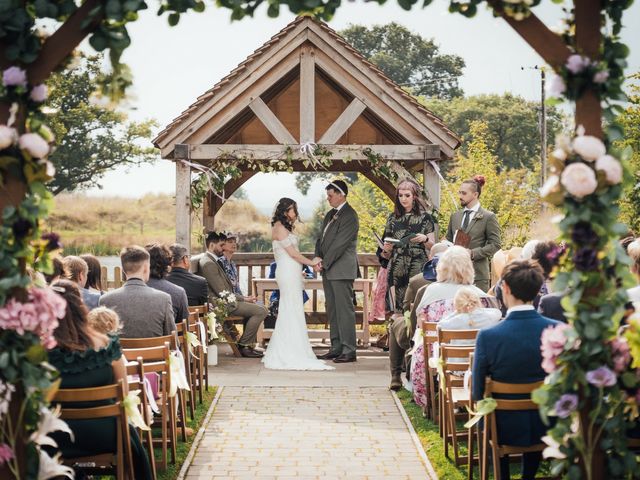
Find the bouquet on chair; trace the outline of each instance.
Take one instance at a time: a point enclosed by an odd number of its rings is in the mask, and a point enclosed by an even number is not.
[[[218,334],[229,328],[225,323],[225,319],[229,316],[231,312],[237,308],[237,299],[234,293],[225,290],[225,291],[220,292],[219,296],[212,300],[209,305],[209,311],[207,318],[210,340],[212,341],[218,339]],[[231,324],[232,328],[235,329],[235,325]]]

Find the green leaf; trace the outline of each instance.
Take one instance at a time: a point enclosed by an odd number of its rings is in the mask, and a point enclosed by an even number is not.
[[[89,42],[92,47],[97,51],[100,52],[104,50],[108,47],[108,41],[106,37],[100,32],[96,32],[90,37]]]
[[[180,14],[175,12],[173,13],[171,13],[168,17],[168,22],[171,27],[176,26],[179,22],[180,18]]]
[[[28,361],[34,364],[38,365],[46,360],[47,356],[46,351],[43,346],[38,344],[39,345],[33,345],[28,348],[25,355]]]

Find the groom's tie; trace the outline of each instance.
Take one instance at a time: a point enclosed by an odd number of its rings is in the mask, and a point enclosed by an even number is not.
[[[333,208],[329,213],[329,219],[324,229],[322,234],[322,238],[323,238],[327,230],[334,219],[334,218],[338,212],[339,211],[335,208]]]

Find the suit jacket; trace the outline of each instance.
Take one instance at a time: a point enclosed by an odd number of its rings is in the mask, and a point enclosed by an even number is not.
[[[530,383],[543,380],[547,376],[541,366],[542,358],[540,348],[542,331],[549,326],[556,326],[558,322],[542,316],[534,310],[513,312],[495,326],[480,331],[477,336],[472,379],[474,400],[483,399],[486,376],[498,381],[509,383]],[[522,446],[537,444],[548,428],[542,422],[537,409],[528,411],[501,411],[496,413],[496,418],[499,440],[503,444]]]
[[[86,288],[81,288],[81,293],[83,302],[88,310],[92,310],[98,306],[100,298],[100,293],[93,292]]]
[[[323,235],[316,241],[315,255],[322,258],[323,268],[324,268],[323,277],[329,280],[353,280],[359,275],[356,249],[359,224],[357,213],[347,202],[334,216],[331,211],[326,214],[322,224]]]
[[[124,338],[137,338],[162,336],[170,334],[175,328],[174,315],[171,302],[171,297],[166,293],[154,289],[148,286],[140,279],[132,278],[121,287],[106,293],[100,297],[100,305],[107,307],[116,311],[120,317],[122,328],[120,336]]]
[[[154,289],[170,294],[175,322],[177,323],[189,318],[188,302],[185,290],[183,288],[176,285],[164,278],[162,279],[150,278],[147,285]]]
[[[542,315],[549,318],[566,323],[567,321],[563,307],[561,305],[561,300],[567,294],[564,292],[560,292],[556,293],[550,293],[541,297],[538,306],[538,312]]]
[[[210,296],[219,297],[222,291],[227,291],[233,294],[233,285],[220,264],[216,261],[211,253],[206,252],[199,258],[198,265],[198,274],[204,277],[207,283]],[[241,296],[236,295],[239,300],[243,300]]]
[[[465,231],[471,237],[469,248],[472,254],[475,274],[475,281],[484,280],[490,280],[490,261],[493,256],[501,247],[501,239],[500,228],[495,214],[480,207],[478,211],[470,222]],[[450,218],[446,236],[447,240],[453,242],[454,235],[457,229],[461,229],[463,218],[463,209],[453,213]]]
[[[208,292],[207,281],[202,277],[194,274],[182,268],[172,268],[171,272],[167,275],[166,280],[183,288],[186,293],[189,306],[204,305],[208,299]]]

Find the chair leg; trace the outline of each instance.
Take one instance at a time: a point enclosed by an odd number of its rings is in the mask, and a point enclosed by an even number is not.
[[[187,441],[186,428],[186,417],[187,413],[186,410],[184,390],[178,390],[177,394],[178,396],[178,400],[180,416],[180,426],[182,441],[185,442]]]
[[[169,422],[170,444],[171,463],[174,464],[176,463],[176,457],[177,453],[176,449],[177,439],[177,423],[176,419],[177,409],[176,400],[175,396],[169,399],[170,411]]]
[[[468,453],[467,458],[468,472],[467,476],[468,480],[473,480],[474,456],[474,437],[473,439],[474,431],[474,427],[470,427],[467,431],[467,437]],[[471,414],[469,414],[467,418],[471,419]]]

